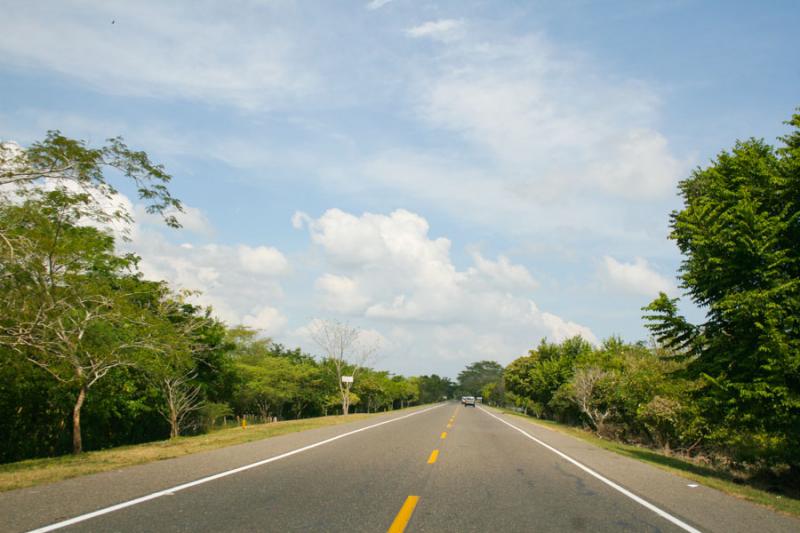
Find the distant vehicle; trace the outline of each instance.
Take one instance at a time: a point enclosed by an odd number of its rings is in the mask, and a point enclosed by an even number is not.
[[[466,396],[462,398],[462,402],[465,407],[467,406],[471,406],[474,408],[476,405],[476,401],[475,397],[470,396]]]

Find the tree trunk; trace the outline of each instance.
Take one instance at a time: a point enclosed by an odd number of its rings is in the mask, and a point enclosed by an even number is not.
[[[81,410],[86,397],[87,391],[86,385],[81,387],[73,409],[73,454],[78,454],[82,453],[82,442],[80,416]]]
[[[176,409],[170,404],[170,427],[171,425],[170,434],[171,439],[179,437],[179,428],[178,415]]]
[[[349,383],[345,387],[341,389],[342,397],[342,407],[343,415],[349,415],[350,397],[350,392]]]

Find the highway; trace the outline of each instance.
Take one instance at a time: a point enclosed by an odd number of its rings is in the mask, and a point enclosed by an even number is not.
[[[0,494],[0,528],[4,531],[75,531],[130,532],[263,531],[468,532],[659,531],[800,532],[800,521],[715,491],[632,459],[624,458],[568,436],[482,406],[471,408],[450,402],[331,427],[298,433],[179,458]]]

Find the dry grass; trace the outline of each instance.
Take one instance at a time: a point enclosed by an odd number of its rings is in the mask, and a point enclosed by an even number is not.
[[[800,517],[800,500],[786,495],[775,494],[751,485],[734,482],[735,477],[731,473],[711,468],[677,456],[667,455],[656,450],[621,443],[600,438],[590,431],[545,420],[537,419],[508,410],[502,410],[506,413],[517,416],[547,429],[557,431],[578,438],[615,453],[651,464],[664,470],[726,493],[770,508],[783,513]]]
[[[334,416],[304,419],[249,426],[245,429],[237,427],[219,430],[202,435],[121,447],[84,453],[78,456],[64,456],[52,458],[35,459],[0,465],[0,492],[58,481],[79,476],[122,468],[129,466],[162,460],[291,433],[356,421],[375,416],[375,414],[352,414],[347,416]]]

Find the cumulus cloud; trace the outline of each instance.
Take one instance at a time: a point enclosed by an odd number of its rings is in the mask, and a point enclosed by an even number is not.
[[[473,251],[472,256],[475,266],[470,268],[468,272],[472,275],[482,275],[487,277],[489,281],[499,287],[508,289],[523,288],[534,289],[539,285],[524,266],[512,264],[508,258],[504,256],[499,256],[497,261],[492,261],[483,257],[479,252]]]
[[[216,316],[232,325],[242,324],[262,330],[269,335],[276,335],[284,330],[288,320],[276,308],[264,303],[281,301],[283,296],[281,280],[290,270],[289,261],[278,249],[268,246],[230,245],[211,242],[174,244],[163,232],[163,223],[159,218],[151,216],[138,216],[145,211],[141,205],[135,204],[125,195],[117,194],[107,201],[110,207],[118,208],[134,214],[134,222],[130,227],[114,226],[109,229],[119,237],[126,236],[127,240],[118,239],[118,246],[123,250],[137,253],[141,258],[139,268],[147,279],[168,281],[173,289],[183,289],[199,292],[193,298],[196,303],[213,307]],[[213,229],[202,210],[191,206],[185,206],[190,219],[199,222],[187,225],[206,236],[213,234]],[[197,231],[181,234],[186,238]]]
[[[268,306],[262,306],[255,309],[252,314],[245,315],[241,321],[242,325],[261,331],[265,335],[273,337],[283,333],[288,321],[287,318],[276,309]]]
[[[493,350],[508,348],[502,360],[524,352],[525,347],[542,337],[558,340],[579,334],[593,342],[598,341],[589,328],[539,309],[530,297],[537,284],[526,267],[512,262],[508,257],[488,258],[476,251],[471,253],[472,265],[464,269],[457,268],[450,256],[451,243],[447,238],[429,236],[430,226],[424,217],[406,210],[396,210],[388,214],[365,213],[358,216],[336,209],[330,209],[315,219],[306,215],[302,217],[312,240],[323,253],[329,268],[338,272],[320,276],[315,285],[325,308],[398,330],[399,325],[406,324],[397,340],[389,336],[392,346],[405,345],[409,330],[416,339],[407,350],[453,350],[475,358],[483,356],[478,346],[489,345],[500,336],[505,340],[495,344]],[[476,343],[445,347],[446,332],[471,331],[459,339],[471,339]]]
[[[346,314],[351,314],[360,312],[364,310],[370,299],[363,295],[356,281],[346,276],[342,276],[331,274],[325,274],[316,280],[315,287],[322,295],[322,303],[323,307],[329,310]]]
[[[287,272],[289,265],[287,260],[283,254],[275,248],[265,246],[251,247],[244,245],[240,245],[237,247],[240,263],[246,271],[268,275],[279,275]]]
[[[604,256],[601,268],[601,277],[611,288],[642,296],[655,297],[660,291],[669,294],[675,294],[677,290],[673,282],[655,271],[644,258],[638,257],[631,263],[621,262],[609,256]]]
[[[421,38],[425,37],[441,41],[450,41],[458,38],[462,35],[463,27],[463,21],[454,19],[443,19],[435,21],[428,21],[424,23],[406,30],[407,35],[413,38]]]

